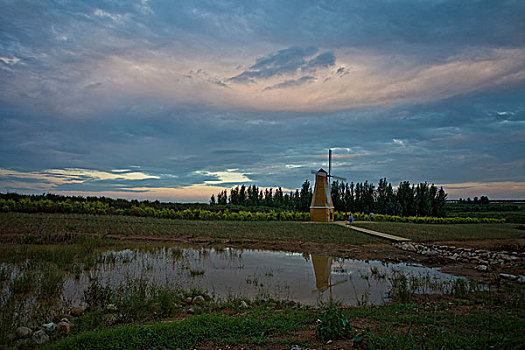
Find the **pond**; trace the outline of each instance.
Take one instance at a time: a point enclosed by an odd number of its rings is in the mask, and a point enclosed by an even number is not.
[[[435,268],[430,268],[419,265],[382,263],[378,261],[367,261],[351,259],[336,258],[325,255],[319,255],[274,251],[231,249],[198,249],[179,247],[151,247],[147,249],[128,249],[117,251],[107,251],[98,256],[96,264],[88,270],[75,277],[69,276],[65,279],[62,298],[72,305],[82,304],[84,291],[95,277],[104,285],[109,285],[116,288],[141,278],[151,284],[166,285],[187,290],[197,288],[207,291],[219,299],[225,300],[229,297],[243,297],[251,299],[258,297],[291,300],[308,305],[318,305],[331,299],[336,300],[345,305],[382,304],[390,299],[388,293],[398,278],[405,278],[411,290],[418,293],[440,293],[449,291],[451,284],[457,277],[443,273]]]

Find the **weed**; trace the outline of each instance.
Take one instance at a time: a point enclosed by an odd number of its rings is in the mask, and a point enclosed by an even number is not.
[[[457,278],[459,279],[455,279],[452,283],[451,294],[452,294],[459,298],[466,298],[469,292],[469,285],[466,279]]]
[[[44,300],[48,300],[54,298],[62,292],[65,275],[63,271],[54,267],[48,266],[44,269],[40,278],[40,285],[39,298]]]
[[[37,241],[37,237],[36,236],[31,234],[28,234],[23,237],[22,236],[21,243],[24,244],[32,244],[36,242]]]
[[[33,276],[32,276],[28,273],[21,273],[13,279],[11,285],[11,289],[14,294],[24,294],[28,293],[32,290],[33,286]]]
[[[368,347],[368,343],[371,337],[373,337],[373,334],[369,328],[367,328],[362,331],[354,335],[353,340],[354,344],[353,344],[355,348],[363,348],[367,349]]]
[[[103,286],[98,279],[99,278],[95,278],[90,281],[89,287],[84,291],[84,300],[89,307],[102,307],[112,299],[113,293],[112,289],[108,286]]]
[[[410,291],[408,280],[406,276],[398,271],[393,270],[390,278],[389,279],[391,283],[391,289],[388,294],[390,298],[394,301],[403,303],[407,303],[411,300],[412,294],[411,289]]]
[[[321,340],[325,341],[329,340],[346,339],[352,337],[354,332],[351,324],[343,313],[339,310],[335,308],[330,308],[320,314],[320,318],[316,327],[316,334]]]
[[[7,265],[3,265],[1,266],[0,267],[0,282],[2,282],[6,281],[10,278],[11,274],[11,272]]]
[[[202,276],[205,274],[205,271],[200,269],[190,269],[190,275],[191,277]]]

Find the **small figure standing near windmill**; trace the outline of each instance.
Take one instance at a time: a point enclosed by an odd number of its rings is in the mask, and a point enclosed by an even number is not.
[[[334,222],[334,208],[331,196],[331,190],[330,186],[331,178],[339,179],[346,182],[346,178],[331,175],[331,165],[332,151],[329,149],[329,169],[328,173],[323,169],[316,171],[312,170],[312,174],[315,174],[315,183],[313,195],[310,208],[311,221],[318,222]]]

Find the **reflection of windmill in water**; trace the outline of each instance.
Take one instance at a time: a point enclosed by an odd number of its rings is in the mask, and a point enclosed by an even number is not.
[[[332,287],[336,286],[343,283],[347,282],[347,280],[343,280],[336,282],[332,284],[331,275],[332,257],[325,255],[311,255],[316,281],[316,289],[312,291],[322,293],[329,289],[330,289],[330,299],[332,299]]]
[[[316,171],[312,170],[312,174],[315,174],[315,183],[313,195],[310,208],[311,221],[320,222],[334,222],[334,208],[331,196],[331,190],[330,186],[331,178],[340,179],[338,180],[346,181],[346,179],[338,176],[331,175],[331,165],[332,151],[329,149],[329,167],[328,173],[323,169]]]

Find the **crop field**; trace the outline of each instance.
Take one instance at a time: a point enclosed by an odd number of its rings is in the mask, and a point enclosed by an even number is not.
[[[450,225],[428,224],[399,223],[381,222],[358,222],[357,226],[377,231],[391,234],[411,239],[417,241],[457,240],[478,239],[497,239],[520,238],[525,238],[525,230],[518,224],[503,223],[495,224],[458,224]]]
[[[448,217],[460,217],[483,218],[489,218],[504,219],[510,223],[516,223],[525,224],[525,203],[521,202],[510,202],[508,203],[491,203],[488,205],[473,205],[453,203],[447,203],[446,208]]]
[[[258,222],[174,220],[145,217],[92,215],[74,214],[37,214],[15,213],[0,213],[0,239],[8,241],[10,236],[14,241],[23,240],[27,243],[36,243],[41,240],[48,242],[53,239],[59,240],[78,235],[96,235],[103,236],[110,235],[148,237],[168,237],[173,238],[200,237],[214,239],[226,239],[232,241],[272,241],[303,242],[349,244],[359,244],[381,242],[379,239],[355,232],[350,233],[347,229],[335,225],[292,222]]]

